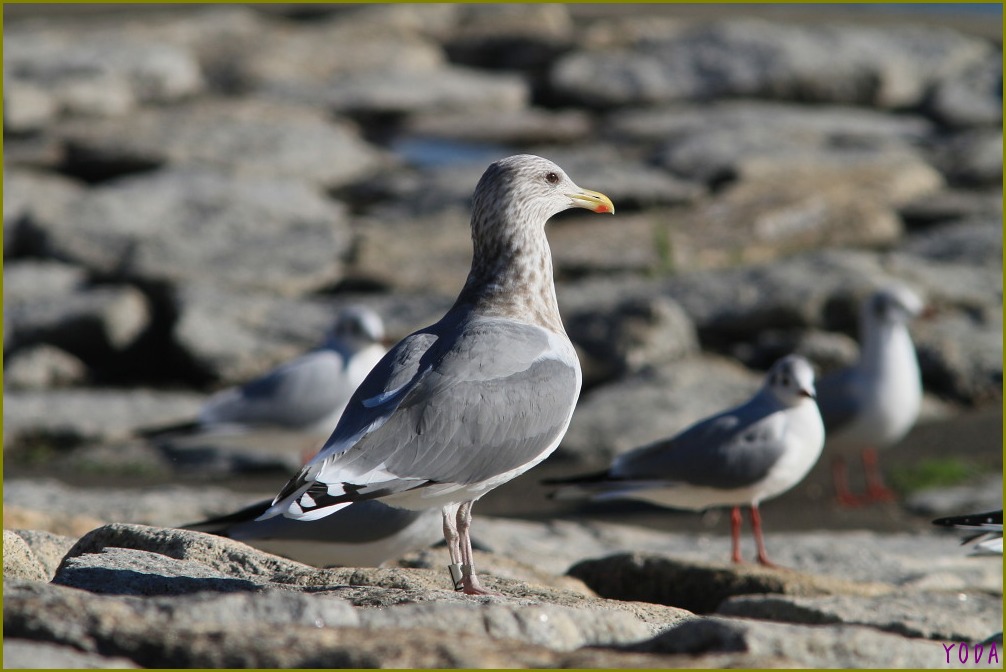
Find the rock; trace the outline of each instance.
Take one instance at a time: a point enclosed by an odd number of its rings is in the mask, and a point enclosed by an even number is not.
[[[562,5],[546,5],[521,7],[501,5],[474,5],[461,8],[457,20],[444,44],[445,51],[452,62],[479,68],[535,71],[547,67],[555,57],[571,48],[576,28],[568,9]]]
[[[54,174],[7,165],[4,171],[3,181],[4,259],[22,256],[32,246],[37,247],[39,243],[30,239],[26,224],[31,223],[35,230],[49,223],[67,218],[72,211],[68,207],[79,199],[82,189],[77,183]]]
[[[858,595],[885,595],[890,589],[880,584],[863,584],[795,572],[767,569],[759,566],[704,564],[700,565],[657,555],[620,554],[592,560],[585,560],[571,567],[567,573],[582,580],[600,595],[610,599],[651,601],[703,613],[715,612],[723,601],[733,596],[750,594],[821,595],[847,594]]]
[[[729,19],[697,24],[667,37],[642,38],[630,47],[578,51],[561,58],[552,69],[550,83],[560,97],[579,104],[606,107],[662,103],[679,100],[747,97],[875,106],[885,108],[909,107],[922,101],[929,85],[991,55],[988,43],[941,28],[923,28],[918,26],[876,27],[831,23],[807,25],[774,23],[758,19]]]
[[[28,545],[19,535],[12,531],[4,529],[3,558],[3,574],[5,579],[15,579],[44,582],[50,579],[42,562],[37,558]]]
[[[74,115],[118,116],[131,112],[139,103],[175,101],[203,91],[204,83],[199,66],[192,54],[169,45],[133,40],[129,36],[87,35],[68,40],[62,31],[41,28],[9,29],[5,44],[5,69],[14,79],[27,82],[43,90],[53,97],[62,112]]]
[[[62,563],[53,580],[54,584],[67,586],[100,594],[133,595],[141,596],[190,594],[208,591],[218,593],[240,592],[256,589],[256,584],[247,580],[233,578],[226,574],[208,569],[195,562],[181,562],[160,554],[121,548],[108,548],[99,553],[91,553],[78,557],[68,556]]]
[[[758,377],[732,362],[709,356],[694,356],[644,371],[614,383],[597,388],[582,397],[557,455],[563,458],[594,464],[608,461],[618,454],[635,447],[670,436],[702,418],[745,400],[761,384]]]
[[[1002,183],[1002,153],[1003,137],[1001,129],[989,128],[978,128],[963,131],[950,135],[934,148],[934,163],[945,176],[951,185],[965,187],[999,187]]]
[[[976,406],[986,404],[1000,404],[1002,397],[1002,308],[990,308],[979,312],[969,311],[946,312],[932,319],[919,323],[913,331],[913,337],[927,388],[937,390],[943,395]]]
[[[395,70],[379,72],[352,73],[334,76],[325,93],[327,104],[335,111],[362,116],[380,114],[406,114],[418,112],[469,110],[473,112],[484,109],[501,110],[517,110],[526,106],[529,96],[528,86],[520,77],[507,74],[490,74],[456,66],[444,66],[434,70],[414,72]]]
[[[90,177],[114,175],[166,165],[179,168],[207,168],[238,176],[298,180],[320,188],[339,187],[373,173],[384,163],[378,152],[366,144],[349,124],[331,121],[318,111],[304,107],[262,101],[225,99],[195,102],[183,105],[141,111],[123,120],[77,120],[62,125],[57,131],[68,147],[68,170]]]
[[[233,77],[242,88],[265,94],[273,98],[308,102],[316,100],[335,76],[399,70],[408,73],[423,73],[437,70],[445,65],[445,57],[439,45],[411,28],[377,20],[361,23],[358,11],[351,20],[339,17],[305,24],[268,25],[264,29],[269,39],[261,39],[261,33],[242,42],[227,63]]]
[[[28,546],[33,556],[41,565],[48,581],[52,579],[63,558],[77,540],[73,537],[56,534],[42,530],[24,529],[16,529],[12,532],[20,537]]]
[[[813,625],[840,623],[851,625],[864,625],[907,637],[959,642],[976,642],[988,636],[991,624],[1002,619],[1002,602],[999,598],[980,593],[929,592],[922,594],[885,595],[878,597],[867,597],[843,595],[812,597],[785,595],[746,595],[728,598],[716,611],[721,615],[772,621]]]
[[[872,290],[879,283],[892,280],[876,254],[856,250],[824,249],[766,263],[715,271],[707,270],[681,274],[663,281],[663,291],[682,306],[695,323],[704,346],[722,339],[746,340],[750,334],[764,329],[823,326],[830,326],[832,303],[844,296],[861,296]]]
[[[1001,98],[1002,76],[1001,59],[984,59],[971,64],[953,77],[945,78],[936,85],[926,105],[930,114],[948,126],[957,127],[984,125],[1002,126],[1002,102]]]
[[[66,293],[55,291],[59,285],[66,286],[71,278],[82,279],[78,269],[48,262],[21,262],[10,264],[5,276],[9,289],[5,294],[5,346],[14,349],[45,343],[57,347],[85,361],[98,361],[125,350],[135,343],[149,325],[150,313],[144,294],[132,287],[76,284]]]
[[[88,515],[80,515],[63,512],[47,512],[35,510],[17,505],[5,503],[3,510],[3,520],[4,528],[22,530],[39,530],[62,536],[77,538],[108,522]]]
[[[565,322],[566,330],[574,344],[580,347],[591,361],[595,380],[613,379],[637,372],[647,366],[658,365],[698,353],[698,341],[694,326],[679,305],[666,297],[657,296],[632,300],[617,304],[598,304],[591,309],[573,314]]]
[[[43,344],[25,348],[11,355],[4,368],[4,386],[10,389],[44,389],[56,387],[65,387],[84,382],[87,375],[86,365],[78,358],[59,348]]]
[[[591,117],[581,110],[553,110],[532,107],[522,110],[486,110],[474,115],[466,111],[448,112],[423,112],[412,115],[403,122],[402,135],[430,138],[513,146],[550,143],[572,144],[584,140],[594,132],[595,125]]]
[[[74,219],[50,222],[32,231],[45,243],[35,252],[76,262],[99,274],[175,283],[203,281],[233,288],[267,290],[287,295],[318,288],[337,280],[349,242],[342,207],[303,183],[279,179],[247,178],[194,169],[175,169],[111,181],[89,191],[68,207],[74,211]]]
[[[908,147],[925,139],[935,132],[934,124],[923,117],[907,114],[894,115],[876,110],[835,105],[801,105],[763,100],[722,100],[700,104],[684,103],[648,108],[617,110],[608,115],[611,133],[619,140],[662,147],[658,157],[680,172],[700,169],[707,174],[713,174],[707,162],[722,162],[722,156],[771,153],[782,154],[798,149],[825,153],[829,148],[881,146],[891,148]],[[700,162],[699,167],[689,168],[684,161],[679,166],[674,163],[675,151],[691,146],[690,138],[700,137],[706,151],[717,150],[717,155],[707,157],[698,152],[689,152],[693,159]]]
[[[37,131],[50,124],[56,118],[58,111],[58,106],[53,96],[43,88],[30,82],[13,80],[8,83],[5,93],[3,111],[3,125],[5,132],[16,134]]]
[[[896,210],[905,201],[939,189],[944,184],[939,174],[915,156],[854,151],[845,153],[835,152],[818,157],[758,158],[732,167],[741,175],[739,181],[727,187],[718,199],[706,202],[674,223],[670,236],[674,244],[674,268],[696,268],[696,262],[722,266],[763,261],[803,250],[854,245],[880,245],[895,243],[904,232]]]
[[[1003,475],[994,473],[981,477],[978,481],[956,486],[928,488],[912,493],[906,498],[905,506],[914,513],[930,518],[958,515],[966,511],[991,511],[1002,507],[1003,495],[1001,485]],[[949,534],[959,535],[962,539],[972,536],[963,531],[947,530]]]
[[[128,438],[134,428],[177,421],[194,416],[202,400],[200,395],[137,389],[119,390],[76,388],[74,389],[38,391],[10,391],[5,395],[4,414],[4,447],[6,451],[28,440],[39,440],[59,445],[73,445],[88,441],[116,441]]]
[[[900,207],[899,212],[909,231],[923,227],[956,223],[973,219],[982,220],[987,219],[1002,220],[1002,197],[999,191],[975,191],[951,189],[946,189],[911,200]]]
[[[85,653],[73,647],[19,639],[4,639],[3,662],[5,668],[24,669],[137,669],[139,666],[125,658],[104,656],[99,654]]]
[[[955,660],[945,663],[943,650],[932,640],[907,638],[859,626],[840,625],[824,626],[806,626],[713,617],[682,624],[633,649],[642,652],[683,653],[699,654],[712,652],[743,651],[753,655],[775,655],[792,661],[798,666],[821,664],[830,667],[852,667],[866,665],[881,665],[893,667],[932,667],[963,666]]]
[[[52,479],[9,479],[4,490],[4,510],[14,515],[5,518],[5,527],[36,528],[71,537],[82,537],[96,528],[112,521],[148,525],[177,526],[235,510],[238,504],[258,495],[264,496],[271,493],[246,492],[238,499],[233,491],[222,487],[173,485],[146,487],[143,491],[127,488],[113,488],[97,489],[71,486]],[[40,510],[39,502],[45,502],[44,510]],[[139,550],[152,550],[144,547]]]

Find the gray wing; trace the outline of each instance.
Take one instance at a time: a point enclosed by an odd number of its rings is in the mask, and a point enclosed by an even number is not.
[[[273,425],[295,429],[311,425],[327,417],[347,402],[353,390],[343,380],[345,373],[345,359],[332,349],[319,349],[285,364],[264,375],[241,386],[219,392],[207,401],[200,414],[200,420],[205,425],[232,424],[261,425]]]
[[[856,369],[849,367],[834,372],[822,378],[816,385],[816,391],[817,401],[827,436],[839,430],[854,420],[861,413],[863,401],[855,383]]]
[[[784,435],[785,421],[778,407],[764,402],[758,396],[750,402],[697,423],[671,438],[641,447],[617,458],[608,474],[614,480],[664,480],[722,489],[740,488],[754,484],[763,478],[785,451]]]
[[[296,499],[300,506],[317,510],[327,505],[381,496],[434,483],[474,484],[526,464],[554,444],[567,424],[580,387],[576,361],[553,349],[547,332],[538,327],[500,319],[480,318],[453,320],[451,313],[439,323],[402,341],[379,363],[357,391],[324,450],[293,479],[275,501]]]
[[[355,503],[319,520],[306,522],[282,517],[276,517],[260,521],[255,520],[270,507],[271,500],[264,500],[248,506],[232,514],[188,525],[184,528],[242,540],[270,540],[311,541],[352,544],[363,544],[388,538],[403,531],[422,516],[429,515],[426,510],[408,510],[388,506],[378,501],[363,501]]]

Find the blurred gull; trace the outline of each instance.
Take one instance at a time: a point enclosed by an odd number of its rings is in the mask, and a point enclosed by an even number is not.
[[[580,365],[560,319],[553,281],[551,255],[544,229],[547,219],[574,206],[601,213],[614,212],[607,196],[578,187],[556,164],[538,157],[520,154],[491,164],[479,180],[473,197],[471,227],[474,252],[470,274],[454,305],[441,320],[406,337],[381,360],[355,393],[326,446],[282,490],[260,520],[278,516],[307,521],[322,519],[358,501],[377,498],[395,506],[412,509],[440,506],[454,588],[470,594],[487,594],[475,575],[470,532],[472,506],[479,497],[537,465],[554,450],[567,430],[581,385]]]
[[[361,567],[377,566],[413,551],[427,548],[443,537],[440,513],[437,509],[409,510],[391,507],[374,500],[357,502],[331,515],[312,521],[301,521],[279,516],[260,521],[255,520],[271,506],[271,500],[262,500],[232,514],[187,525],[185,529],[205,532],[238,540],[265,551],[318,567],[341,566]]]
[[[866,502],[894,499],[894,493],[885,486],[877,464],[877,450],[897,443],[915,425],[921,405],[922,389],[919,367],[907,323],[922,312],[923,302],[917,295],[905,287],[893,285],[875,292],[862,303],[860,314],[861,350],[859,360],[852,366],[823,376],[818,385],[818,402],[827,432],[826,448],[833,456],[833,473],[837,498],[841,504],[852,505]],[[867,486],[865,496],[853,496],[849,488],[844,454],[857,449],[861,451]]]
[[[758,507],[760,502],[789,490],[804,478],[819,458],[824,443],[824,427],[815,401],[814,372],[808,361],[796,354],[779,359],[770,369],[762,386],[751,399],[741,405],[700,421],[672,437],[637,448],[618,456],[606,471],[577,478],[544,481],[565,486],[555,493],[555,497],[588,496],[596,500],[632,498],[667,507],[699,511],[712,507],[732,506],[732,561],[742,562],[740,551],[741,505],[749,506],[759,563],[771,566],[765,550]]]
[[[197,439],[217,440],[235,436],[242,437],[255,432],[287,432],[306,436],[310,442],[307,456],[299,455],[292,461],[297,467],[309,456],[314,454],[324,439],[330,435],[354,391],[387,350],[381,343],[384,337],[384,324],[377,312],[362,306],[349,306],[340,311],[321,346],[240,386],[221,390],[206,400],[196,421],[140,431],[141,436],[161,442]]]

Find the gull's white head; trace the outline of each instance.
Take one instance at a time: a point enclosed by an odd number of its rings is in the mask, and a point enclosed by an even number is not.
[[[861,318],[865,323],[882,324],[905,324],[922,312],[925,306],[923,300],[913,291],[902,285],[890,285],[876,291],[865,300],[861,309]]]
[[[813,368],[807,359],[798,355],[789,355],[776,361],[767,374],[763,388],[781,403],[787,406],[795,406],[807,399],[816,400],[815,377]]]
[[[383,341],[385,334],[383,322],[380,316],[373,310],[364,306],[349,306],[340,311],[328,334],[328,338],[355,348],[360,348]]]

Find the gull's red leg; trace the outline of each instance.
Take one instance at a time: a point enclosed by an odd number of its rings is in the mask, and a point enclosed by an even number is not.
[[[756,503],[749,508],[752,526],[757,548],[757,559],[760,564],[770,567],[777,567],[777,565],[769,560],[766,551],[763,538],[760,513]]]
[[[743,563],[740,550],[740,533],[742,520],[740,506],[734,506],[731,511],[732,556],[733,563]]]
[[[895,501],[897,498],[897,494],[885,485],[882,473],[879,468],[878,463],[878,455],[875,448],[869,447],[862,450],[862,459],[867,486],[866,497],[867,501]]]
[[[853,494],[849,487],[847,466],[844,458],[840,457],[835,457],[832,462],[832,474],[836,499],[841,506],[850,507],[857,506],[863,503],[861,499]]]

